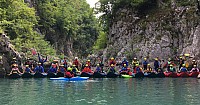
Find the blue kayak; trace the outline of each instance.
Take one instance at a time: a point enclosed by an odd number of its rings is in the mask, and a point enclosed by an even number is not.
[[[90,78],[88,77],[76,77],[68,78],[60,77],[58,78],[50,78],[50,80],[60,80],[73,81],[77,81],[88,80]]]

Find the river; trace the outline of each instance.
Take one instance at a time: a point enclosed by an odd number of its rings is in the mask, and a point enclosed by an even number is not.
[[[0,79],[0,105],[196,105],[200,104],[200,79],[192,78],[146,78],[142,79],[130,78],[115,78],[107,79],[109,78],[99,79],[91,79],[87,81],[83,81],[73,82],[66,81],[50,80],[47,78],[40,79],[36,79],[32,78],[33,79]]]

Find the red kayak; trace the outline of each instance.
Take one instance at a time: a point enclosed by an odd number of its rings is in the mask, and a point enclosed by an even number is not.
[[[174,78],[178,77],[177,73],[173,72],[164,72],[165,76],[166,77],[170,77]]]
[[[187,72],[182,72],[177,74],[178,76],[179,77],[184,77],[182,78],[189,77],[189,73]]]
[[[188,75],[191,77],[193,77],[197,78],[197,77],[199,74],[199,72],[192,72]]]

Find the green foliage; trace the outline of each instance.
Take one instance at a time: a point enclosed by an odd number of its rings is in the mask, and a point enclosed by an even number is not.
[[[40,18],[39,23],[39,28],[44,35],[45,33],[45,37],[48,40],[53,44],[54,44],[59,41],[58,46],[61,46],[60,47],[56,49],[59,50],[64,51],[65,55],[67,53],[66,49],[72,49],[77,53],[83,54],[84,53],[89,53],[88,51],[93,45],[99,34],[99,32],[100,28],[96,19],[94,15],[93,16],[93,11],[86,2],[86,0],[35,0],[35,7]],[[72,46],[67,45],[70,43]]]
[[[37,20],[38,18],[35,13],[35,12],[34,8],[31,8],[21,0],[4,0],[0,1],[0,26],[10,37],[13,43],[18,51],[22,51],[24,49],[36,48],[39,52],[48,54],[52,55],[55,54],[55,50],[52,48],[48,42],[44,41],[43,36],[38,34],[34,29],[38,22]]]
[[[94,46],[93,45],[93,50],[98,50],[106,48],[108,38],[107,40],[107,36],[106,33],[105,33],[101,31],[99,36],[98,37],[98,38]]]

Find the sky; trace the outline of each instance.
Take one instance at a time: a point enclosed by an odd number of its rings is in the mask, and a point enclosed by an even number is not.
[[[91,9],[93,7],[95,7],[95,3],[99,1],[100,0],[85,0],[89,3],[87,4],[90,4]]]

